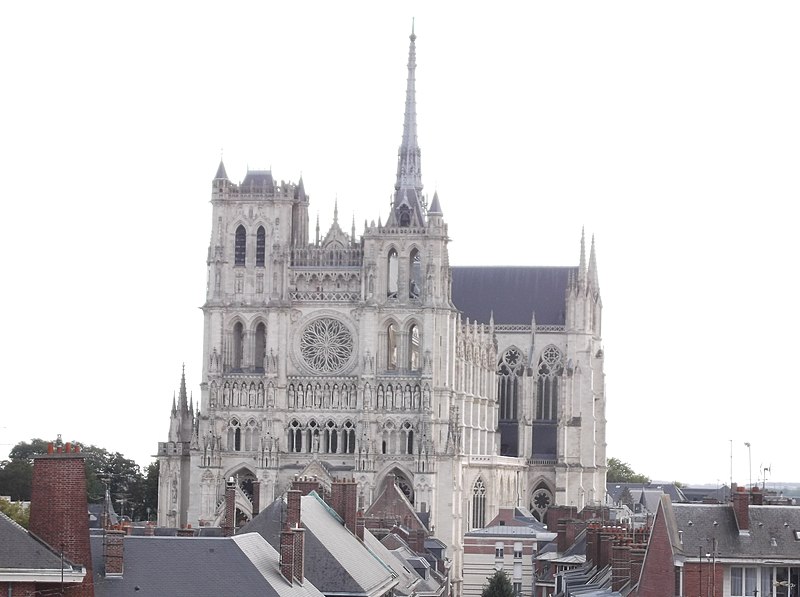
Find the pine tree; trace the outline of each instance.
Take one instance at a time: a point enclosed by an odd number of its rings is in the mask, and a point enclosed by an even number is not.
[[[515,597],[514,589],[510,580],[504,570],[497,570],[493,576],[488,578],[488,584],[484,586],[481,597]]]

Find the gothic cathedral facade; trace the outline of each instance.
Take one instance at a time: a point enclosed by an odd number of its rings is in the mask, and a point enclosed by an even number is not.
[[[334,476],[357,481],[361,505],[366,508],[387,483],[398,483],[418,511],[428,511],[437,537],[450,545],[457,583],[463,533],[487,523],[501,507],[524,506],[541,519],[551,504],[585,506],[603,500],[606,480],[604,360],[601,342],[601,309],[594,241],[587,257],[582,237],[578,267],[455,267],[448,260],[448,226],[437,194],[430,201],[422,194],[421,153],[417,141],[415,93],[415,35],[411,33],[404,124],[391,212],[386,222],[366,223],[360,238],[341,229],[336,212],[331,230],[321,237],[318,223],[313,241],[309,237],[309,199],[301,179],[297,184],[276,182],[269,171],[248,171],[242,183],[233,184],[221,162],[212,184],[213,214],[204,318],[203,370],[198,408],[187,399],[185,376],[172,410],[168,440],[159,444],[159,525],[221,525],[226,480],[236,480],[237,516],[247,520],[284,492],[294,476],[313,475],[327,485]]]

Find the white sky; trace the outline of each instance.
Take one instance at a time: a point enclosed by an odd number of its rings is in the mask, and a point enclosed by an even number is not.
[[[4,215],[0,246],[6,262],[3,290],[1,457],[14,443],[34,437],[76,439],[121,452],[145,465],[167,433],[169,411],[184,360],[190,387],[199,396],[206,255],[210,231],[210,188],[222,147],[229,176],[238,182],[250,168],[272,168],[276,179],[297,180],[301,173],[324,232],[330,224],[336,196],[343,225],[386,216],[401,133],[410,21],[416,16],[419,138],[427,193],[437,188],[451,235],[451,263],[458,265],[576,265],[581,227],[596,235],[604,314],[608,408],[608,453],[657,479],[690,482],[729,481],[732,445],[735,481],[748,482],[747,440],[752,444],[752,479],[761,465],[772,464],[771,480],[796,480],[798,332],[795,259],[800,125],[800,4],[793,2],[648,2],[408,3],[5,2],[0,7],[0,169]]]

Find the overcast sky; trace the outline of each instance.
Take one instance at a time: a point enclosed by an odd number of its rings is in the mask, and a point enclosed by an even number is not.
[[[0,169],[4,213],[0,247],[6,263],[3,292],[1,458],[18,440],[63,436],[121,452],[145,465],[167,435],[169,410],[184,361],[190,388],[200,396],[205,261],[211,227],[210,189],[222,150],[230,179],[241,180],[249,168],[271,168],[276,179],[297,181],[301,173],[324,232],[330,226],[335,198],[345,224],[386,217],[401,134],[410,19],[416,17],[418,123],[426,192],[438,191],[451,236],[451,262],[456,265],[577,265],[581,228],[596,235],[606,357],[608,452],[656,479],[690,482],[729,481],[731,447],[735,482],[744,483],[772,464],[771,480],[797,480],[798,398],[797,198],[800,155],[800,5],[796,2],[637,2],[470,3],[190,2],[5,2],[0,8],[4,30],[0,42]],[[752,445],[752,474],[745,443]]]

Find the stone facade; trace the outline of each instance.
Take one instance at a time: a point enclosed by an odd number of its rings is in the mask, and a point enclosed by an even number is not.
[[[463,534],[490,521],[500,508],[523,505],[540,517],[555,503],[581,507],[602,500],[605,484],[605,400],[600,326],[601,306],[593,242],[587,265],[583,238],[578,267],[543,269],[537,275],[560,280],[547,300],[557,305],[560,321],[536,324],[537,308],[530,296],[516,296],[520,305],[530,305],[524,321],[494,319],[492,299],[503,288],[472,288],[468,271],[456,292],[448,252],[449,232],[437,194],[430,201],[422,194],[421,155],[416,136],[415,75],[415,36],[411,34],[405,115],[392,210],[386,222],[366,223],[358,239],[354,223],[348,235],[341,229],[336,211],[331,230],[310,240],[309,201],[302,179],[298,183],[276,182],[269,171],[249,171],[241,184],[231,182],[222,163],[212,183],[212,225],[204,319],[204,357],[200,400],[195,409],[182,378],[179,399],[173,402],[168,440],[159,445],[159,525],[223,525],[225,482],[235,479],[237,517],[247,520],[287,489],[295,476],[315,476],[328,490],[333,477],[354,479],[362,509],[367,507],[389,481],[398,484],[418,511],[428,511],[436,535],[451,547],[457,595]],[[474,298],[483,291],[487,317],[470,321],[457,294]],[[521,268],[522,278],[534,270]]]

